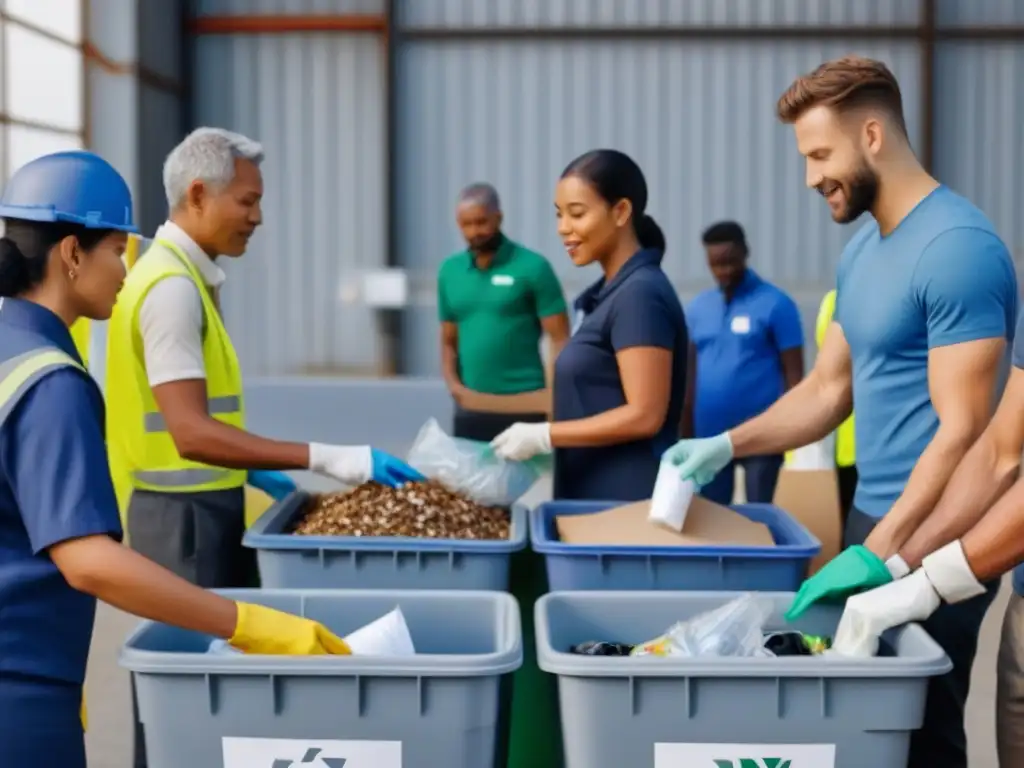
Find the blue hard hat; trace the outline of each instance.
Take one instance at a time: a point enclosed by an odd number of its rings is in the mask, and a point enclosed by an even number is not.
[[[48,154],[31,161],[18,169],[10,179],[0,195],[0,217],[37,222],[63,222],[76,224],[92,229],[110,229],[133,233],[139,232],[134,223],[131,193],[125,179],[105,160],[92,152],[76,150]]]

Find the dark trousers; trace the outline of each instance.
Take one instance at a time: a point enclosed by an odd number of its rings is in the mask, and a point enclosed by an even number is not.
[[[73,684],[3,672],[0,676],[0,766],[7,768],[86,768],[86,753],[80,710],[82,699],[82,686]]]
[[[519,414],[483,412],[466,410],[457,406],[455,412],[453,420],[453,436],[476,441],[489,442],[502,432],[516,422],[540,423],[548,420],[548,415],[535,413]]]
[[[244,488],[190,493],[161,493],[135,489],[130,500],[127,517],[129,542],[133,549],[192,583],[207,589],[230,588],[258,588],[259,580],[255,551],[242,547],[241,540],[245,530],[245,503]],[[143,727],[140,721],[133,677],[131,686],[135,729],[134,767],[141,768],[147,767]]]
[[[998,590],[998,580],[985,584],[987,593],[955,605],[944,604],[921,625],[943,649],[952,661],[953,669],[945,675],[931,678],[929,684],[923,726],[912,734],[907,768],[968,768],[966,732],[964,726],[964,714],[981,623]],[[844,547],[863,543],[876,524],[874,519],[854,508],[850,512],[845,531]]]
[[[718,504],[727,505],[732,503],[734,492],[735,471],[736,465],[742,466],[745,473],[745,483],[746,499],[748,503],[772,503],[778,476],[784,460],[783,455],[768,455],[747,457],[732,461],[707,485],[700,490],[700,495]]]
[[[858,479],[858,472],[855,465],[851,466],[838,466],[836,469],[842,526],[844,531],[851,510],[853,506],[853,502]]]

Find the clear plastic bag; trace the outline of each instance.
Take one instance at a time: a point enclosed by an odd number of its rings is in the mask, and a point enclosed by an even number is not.
[[[498,458],[487,443],[451,437],[441,429],[436,419],[430,419],[420,430],[407,457],[407,462],[429,478],[437,480],[453,490],[464,494],[480,504],[499,506],[508,506],[529,490],[543,471],[544,461],[514,462]]]
[[[746,593],[716,609],[698,615],[688,620],[673,625],[664,635],[635,647],[631,655],[636,656],[652,655],[666,657],[770,657],[774,655],[764,647],[764,626],[773,612],[773,603],[752,593]]]

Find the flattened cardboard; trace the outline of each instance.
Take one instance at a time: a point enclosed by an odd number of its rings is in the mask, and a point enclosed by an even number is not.
[[[510,395],[498,395],[469,391],[462,397],[461,404],[466,410],[496,413],[527,414],[534,413],[551,414],[551,390],[546,388],[529,392]]]
[[[650,500],[640,501],[590,515],[569,515],[556,517],[556,526],[561,542],[583,545],[654,546],[689,546],[728,545],[759,547],[774,546],[775,542],[767,526],[750,520],[734,511],[698,496],[694,496],[681,534],[648,521]]]
[[[810,563],[808,575],[812,575],[840,552],[842,543],[840,505],[836,474],[833,469],[795,469],[783,466],[778,478],[773,503],[805,526],[823,544],[820,553]]]

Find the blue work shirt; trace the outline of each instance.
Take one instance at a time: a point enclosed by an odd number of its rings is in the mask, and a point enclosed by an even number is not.
[[[718,287],[695,296],[686,311],[686,319],[697,356],[694,414],[694,437],[712,436],[733,428],[766,410],[785,392],[785,384],[780,355],[785,351],[803,346],[804,338],[799,312],[795,303],[786,293],[748,269],[729,301]]]
[[[83,684],[96,607],[96,599],[72,588],[48,556],[48,547],[71,539],[99,534],[121,539],[122,531],[108,465],[104,434],[104,403],[98,386],[86,372],[66,366],[42,375],[0,425],[0,674],[15,674],[79,685]],[[27,301],[5,298],[0,301],[0,363],[39,347],[54,347],[81,361],[66,325],[49,310]]]
[[[928,381],[928,354],[934,348],[989,338],[1012,339],[1017,309],[1017,280],[1009,252],[984,214],[967,200],[941,185],[913,209],[893,232],[882,238],[875,220],[864,226],[845,248],[838,268],[835,320],[842,328],[851,351],[858,478],[854,506],[873,518],[883,517],[902,493],[915,464],[937,431],[939,421],[930,397]]]
[[[627,404],[616,356],[618,352],[633,347],[656,347],[672,350],[670,401],[663,425],[653,437],[615,445],[583,448],[560,448],[555,450],[554,499],[633,501],[650,498],[662,453],[677,440],[685,388],[688,335],[682,307],[672,286],[661,267],[662,252],[643,249],[633,256],[606,285],[603,278],[586,290],[575,300],[574,332],[555,362],[552,410],[556,422],[588,418]]]

